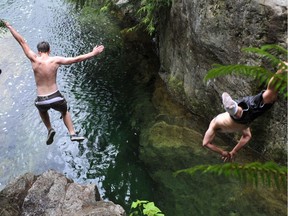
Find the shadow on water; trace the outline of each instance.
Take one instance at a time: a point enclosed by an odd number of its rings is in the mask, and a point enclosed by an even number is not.
[[[51,42],[52,55],[74,56],[92,50],[95,45],[103,44],[106,50],[99,56],[88,61],[61,68],[58,73],[58,87],[68,101],[75,129],[88,138],[80,144],[71,142],[58,112],[50,111],[52,123],[57,132],[54,143],[49,147],[45,145],[46,131],[32,102],[36,96],[33,75],[29,64],[19,46],[9,34],[0,39],[0,49],[9,49],[5,56],[2,50],[0,63],[3,70],[1,75],[3,92],[1,99],[5,104],[0,113],[1,121],[0,125],[1,129],[0,135],[4,145],[1,148],[1,176],[0,180],[3,187],[7,182],[20,174],[30,171],[36,173],[40,173],[51,168],[63,172],[75,181],[81,183],[95,183],[98,187],[103,198],[113,201],[129,209],[132,202],[137,199],[144,199],[153,200],[153,182],[147,174],[143,165],[138,158],[138,151],[139,139],[137,131],[130,126],[130,120],[133,101],[137,97],[136,92],[140,93],[147,90],[135,83],[127,71],[128,62],[125,55],[129,50],[124,47],[118,23],[112,18],[102,14],[95,15],[95,9],[87,7],[80,9],[64,1],[59,0],[47,2],[43,1],[32,2],[28,0],[21,2],[8,1],[0,4],[1,8],[0,17],[8,20],[25,38],[33,50],[41,39]],[[20,107],[19,113],[14,113],[13,103]],[[24,92],[14,91],[12,87],[22,88]],[[11,65],[18,61],[16,67]],[[7,71],[13,71],[9,75]],[[19,119],[23,120],[17,124]]]

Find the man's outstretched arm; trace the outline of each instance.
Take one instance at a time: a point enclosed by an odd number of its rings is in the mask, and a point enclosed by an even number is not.
[[[35,53],[31,50],[29,46],[25,40],[11,25],[7,22],[5,22],[6,27],[7,27],[13,36],[15,38],[22,48],[25,54],[30,60],[34,62],[36,57],[37,57]]]
[[[230,157],[229,152],[225,151],[219,147],[211,143],[214,139],[216,134],[216,121],[217,120],[213,119],[210,124],[209,127],[204,136],[202,144],[204,148],[205,147],[221,155],[223,160],[226,161],[226,160],[230,160]]]
[[[95,46],[91,52],[74,57],[55,57],[56,61],[57,64],[68,65],[68,64],[72,64],[74,63],[83,61],[91,58],[99,54],[104,50],[104,46],[102,45],[98,46]]]

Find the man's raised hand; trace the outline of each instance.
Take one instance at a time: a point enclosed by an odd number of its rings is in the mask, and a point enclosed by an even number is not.
[[[98,45],[93,48],[93,53],[96,55],[100,54],[104,49],[104,46],[102,45],[98,46]]]

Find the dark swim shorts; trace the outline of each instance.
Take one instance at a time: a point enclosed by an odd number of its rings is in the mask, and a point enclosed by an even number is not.
[[[241,108],[243,109],[243,113],[241,117],[242,118],[237,119],[234,117],[230,115],[233,120],[238,123],[243,124],[249,124],[258,117],[260,116],[268,110],[273,106],[273,103],[269,104],[264,104],[263,101],[263,95],[264,91],[261,91],[260,93],[254,96],[248,96],[236,101]]]
[[[51,108],[64,113],[67,111],[67,103],[65,99],[62,94],[58,91],[56,91],[56,92],[46,96],[37,96],[36,100],[35,101],[35,105],[41,113],[49,110]]]

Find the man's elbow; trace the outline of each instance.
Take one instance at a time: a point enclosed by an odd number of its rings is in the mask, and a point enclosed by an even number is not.
[[[245,141],[245,143],[249,142],[250,141],[252,137],[251,133],[249,133],[247,134],[243,137]]]
[[[210,143],[204,140],[202,142],[202,147],[208,148],[208,145]]]
[[[252,134],[250,132],[247,136],[247,141],[250,141],[252,137]]]
[[[249,141],[252,137],[252,136],[250,129],[246,135],[248,137]]]

